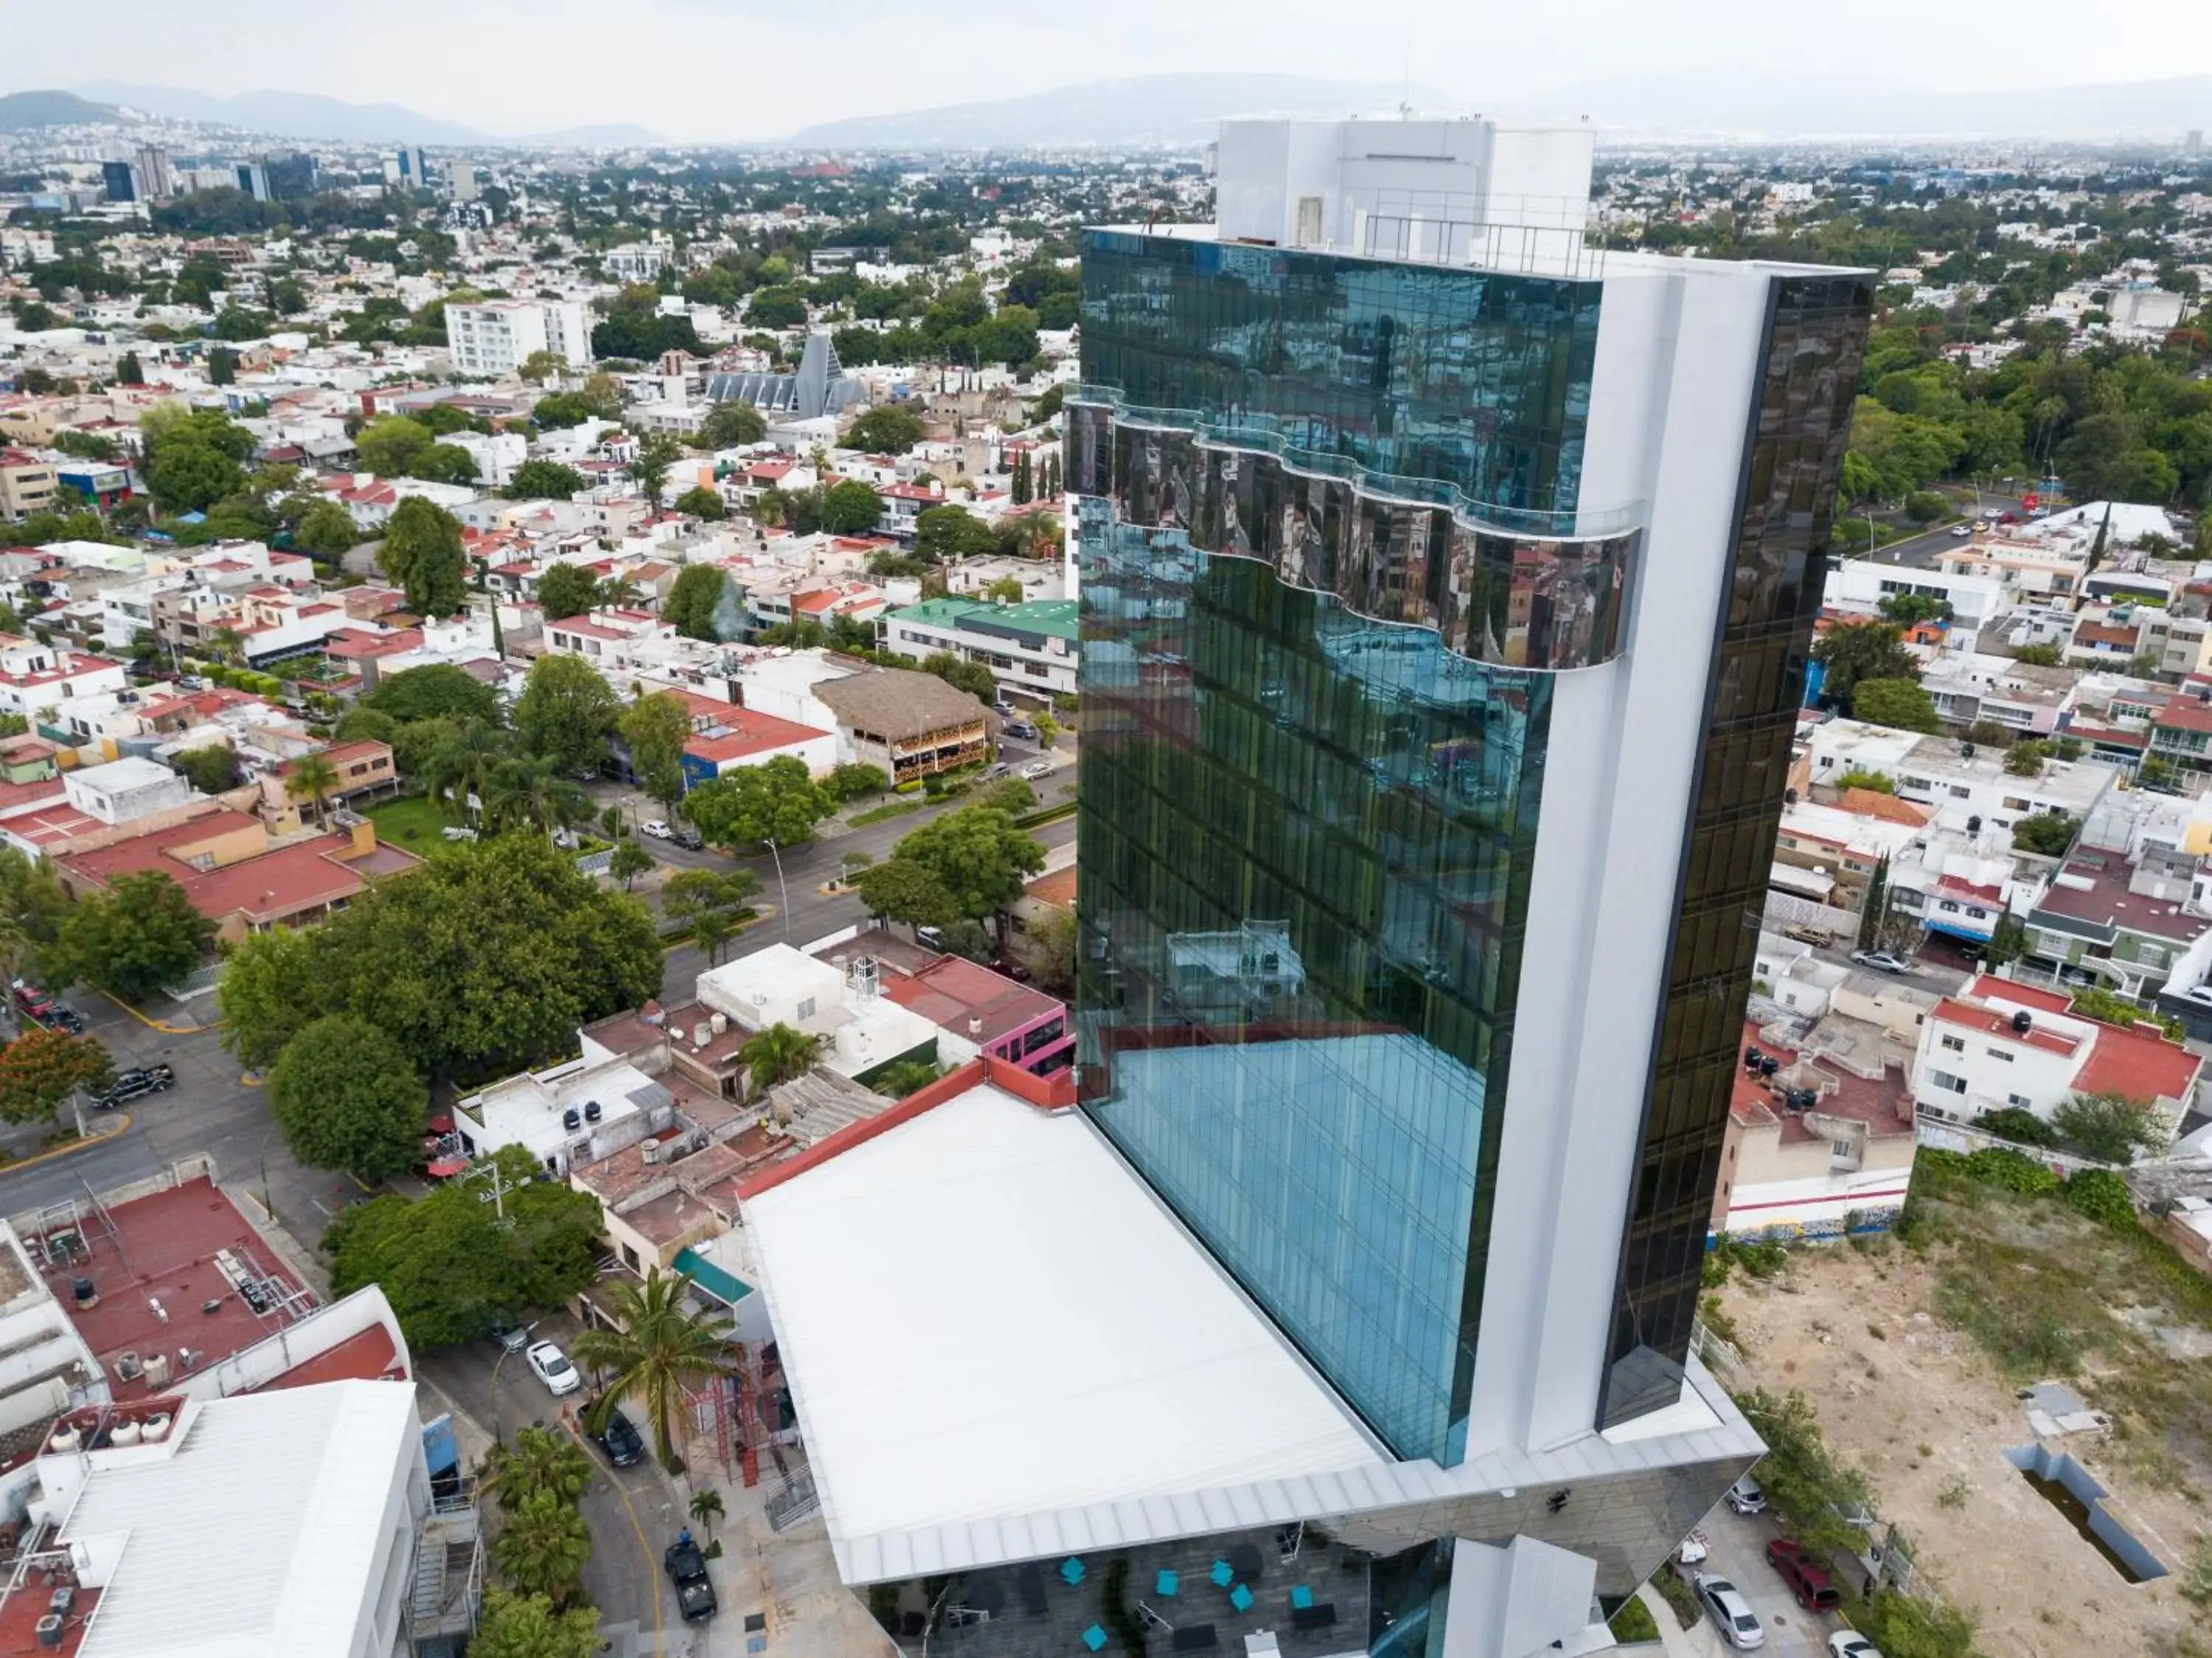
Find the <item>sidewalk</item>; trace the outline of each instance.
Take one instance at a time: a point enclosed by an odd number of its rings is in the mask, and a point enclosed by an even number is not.
[[[1637,1597],[1651,1613],[1659,1629],[1661,1648],[1668,1658],[1727,1658],[1717,1632],[1708,1619],[1703,1619],[1686,1631],[1680,1627],[1674,1608],[1649,1582],[1639,1588]]]

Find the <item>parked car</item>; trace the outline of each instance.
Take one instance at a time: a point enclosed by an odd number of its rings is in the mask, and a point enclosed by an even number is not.
[[[1882,1655],[1865,1637],[1854,1631],[1846,1630],[1832,1633],[1827,1639],[1827,1650],[1831,1658],[1882,1658]]]
[[[530,1344],[530,1328],[526,1323],[495,1325],[491,1332],[494,1337],[507,1352],[518,1354]]]
[[[643,820],[639,826],[640,832],[647,837],[662,840],[672,839],[673,832],[668,822],[658,819]]]
[[[539,1341],[528,1346],[525,1356],[530,1368],[556,1397],[562,1396],[578,1391],[582,1387],[582,1377],[557,1344],[550,1341]]]
[[[87,1028],[87,1021],[79,1011],[66,1003],[55,1003],[40,1021],[51,1028],[58,1028],[72,1035],[82,1035]]]
[[[1693,1580],[1693,1589],[1719,1631],[1723,1642],[1735,1650],[1750,1650],[1762,1647],[1765,1639],[1763,1627],[1745,1598],[1730,1581],[1715,1575],[1701,1574]]]
[[[1850,958],[1854,963],[1881,972],[1894,974],[1907,974],[1913,971],[1912,964],[1906,959],[1887,950],[1856,950]]]
[[[1053,762],[1042,759],[1030,762],[1022,767],[1019,773],[1023,778],[1034,781],[1048,777],[1056,769]]]
[[[1023,741],[1034,741],[1039,739],[1039,728],[1030,721],[1018,719],[1011,719],[1005,722],[1004,729],[1006,735]]]
[[[1789,1539],[1778,1538],[1769,1540],[1766,1550],[1768,1561],[1789,1584],[1800,1606],[1807,1611],[1820,1613],[1832,1612],[1839,1608],[1842,1600],[1828,1573],[1801,1544]]]
[[[644,1450],[643,1440],[637,1429],[618,1408],[610,1412],[603,1429],[592,1436],[606,1454],[611,1464],[618,1468],[634,1466],[641,1460]]]
[[[1962,524],[1954,527],[1948,532],[1954,539],[1968,539],[1974,533],[1971,526]]]
[[[688,1622],[714,1616],[718,1608],[702,1553],[687,1528],[680,1533],[678,1540],[664,1551],[664,1566],[675,1587],[682,1617]]]
[[[52,998],[40,988],[27,980],[17,978],[12,983],[13,998],[18,1009],[34,1019],[40,1019],[51,1012],[54,1004]]]
[[[89,1097],[93,1109],[110,1110],[149,1094],[165,1091],[174,1084],[173,1069],[166,1064],[126,1070],[118,1074],[107,1087]]]
[[[1676,1555],[1676,1561],[1680,1567],[1689,1568],[1703,1564],[1709,1557],[1709,1543],[1702,1531],[1693,1530],[1679,1545]]]
[[[668,838],[674,844],[685,850],[698,850],[703,848],[704,843],[700,832],[690,824],[679,823],[672,826]]]
[[[1732,1511],[1740,1515],[1751,1515],[1763,1512],[1766,1505],[1763,1490],[1753,1477],[1747,1474],[1734,1483],[1724,1495],[1724,1501]]]
[[[1030,971],[1018,960],[1011,956],[1003,955],[993,958],[988,965],[992,972],[1020,983],[1029,983],[1032,977]]]

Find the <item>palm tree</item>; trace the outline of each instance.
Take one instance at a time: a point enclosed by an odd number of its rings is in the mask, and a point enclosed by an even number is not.
[[[499,761],[492,770],[483,797],[485,820],[501,829],[515,823],[540,829],[550,836],[556,828],[570,826],[589,816],[590,802],[580,787],[559,773],[557,762],[550,759],[532,759],[516,758]]]
[[[335,766],[324,753],[309,753],[293,762],[285,779],[285,796],[295,804],[304,801],[312,802],[318,824],[324,822],[324,806],[327,796],[337,789],[340,780]]]
[[[471,721],[450,736],[432,753],[425,773],[432,798],[459,804],[465,817],[469,815],[469,799],[473,795],[482,802],[492,768],[505,753],[504,735],[483,721]]]
[[[693,941],[708,957],[711,967],[718,963],[720,948],[732,930],[727,912],[708,908],[699,912],[691,923],[690,935]]]
[[[519,1430],[512,1445],[501,1441],[494,1444],[477,1470],[478,1493],[495,1492],[502,1509],[511,1513],[540,1491],[550,1491],[568,1503],[574,1503],[590,1482],[592,1465],[580,1447],[566,1433],[550,1429],[528,1426]]]
[[[743,1045],[738,1057],[749,1073],[749,1090],[756,1096],[782,1082],[805,1074],[817,1062],[824,1040],[779,1021],[757,1033]]]
[[[520,1594],[546,1595],[558,1609],[565,1606],[579,1591],[583,1567],[592,1550],[589,1532],[577,1508],[552,1490],[539,1490],[526,1497],[508,1513],[493,1545],[494,1560],[500,1571]]]
[[[226,625],[217,629],[209,640],[217,662],[231,666],[243,665],[244,658],[243,637],[234,628]]]
[[[684,1280],[654,1268],[641,1284],[623,1281],[608,1291],[616,1327],[586,1331],[574,1343],[574,1358],[580,1364],[611,1374],[611,1380],[585,1414],[586,1424],[594,1431],[601,1431],[619,1399],[627,1397],[636,1399],[653,1430],[658,1457],[671,1473],[684,1466],[673,1441],[678,1427],[685,1421],[684,1387],[718,1380],[734,1369],[730,1322],[720,1316],[695,1320],[684,1310]]]
[[[691,1519],[704,1528],[711,1539],[715,1521],[725,1515],[726,1510],[723,1500],[718,1490],[709,1487],[695,1492],[690,1499],[689,1510]]]

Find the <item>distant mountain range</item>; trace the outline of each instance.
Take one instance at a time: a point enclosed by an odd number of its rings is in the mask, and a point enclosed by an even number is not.
[[[900,113],[848,118],[806,127],[785,141],[797,148],[977,149],[1134,143],[1194,145],[1210,141],[1221,118],[1242,113],[1337,114],[1393,109],[1407,97],[1405,86],[1284,75],[1183,73],[1158,75],[1067,87],[1021,97]],[[1443,94],[1414,87],[1411,100],[1424,109],[1449,113],[1455,107]]]
[[[109,107],[94,103],[71,93],[58,90],[31,90],[0,95],[0,131],[20,131],[63,125],[94,124],[116,119],[118,112]]]
[[[108,82],[88,83],[76,89],[82,97],[166,119],[225,125],[274,136],[360,143],[389,143],[441,146],[533,145],[608,148],[659,143],[658,136],[644,127],[625,124],[584,126],[520,137],[501,137],[461,124],[428,116],[394,103],[356,103],[325,96],[268,89],[220,97],[185,88]],[[67,94],[26,94],[67,98]]]

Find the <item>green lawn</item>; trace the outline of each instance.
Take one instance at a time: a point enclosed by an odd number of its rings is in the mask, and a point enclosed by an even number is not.
[[[884,820],[920,809],[925,805],[935,803],[923,796],[911,799],[896,800],[854,814],[847,820],[849,827],[858,827]]]
[[[379,838],[425,856],[443,850],[448,844],[442,838],[442,829],[457,821],[441,805],[424,796],[398,796],[374,806],[367,814],[375,825]]]

